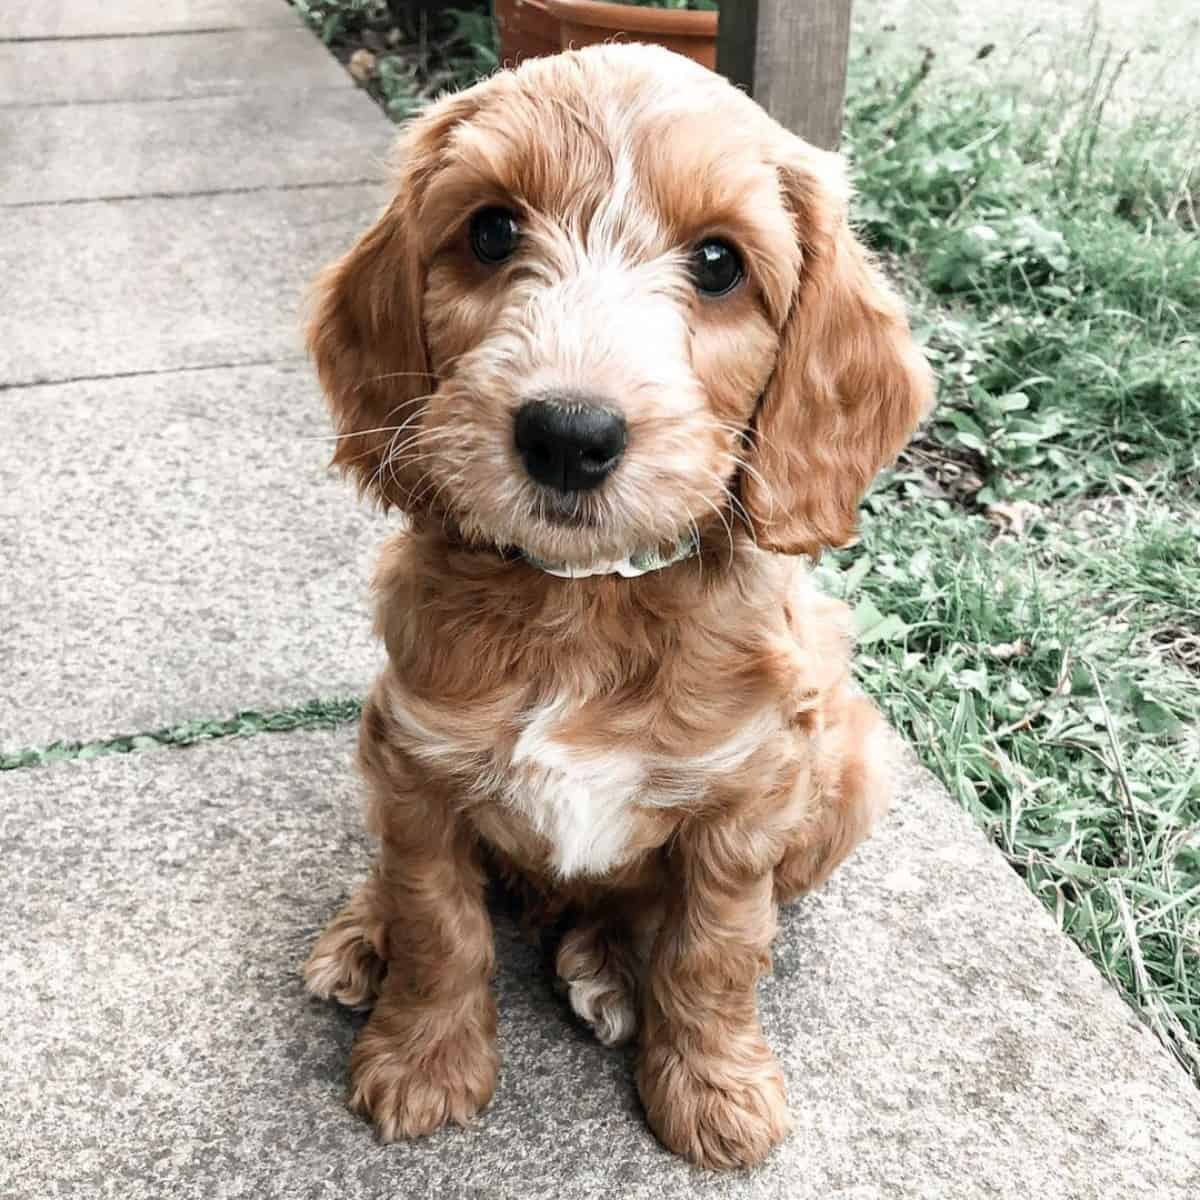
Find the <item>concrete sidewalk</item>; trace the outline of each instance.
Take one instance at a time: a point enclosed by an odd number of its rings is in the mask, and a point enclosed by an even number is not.
[[[379,661],[364,612],[371,553],[384,531],[327,472],[329,426],[300,345],[301,304],[311,277],[370,221],[384,197],[382,165],[394,131],[281,0],[104,5],[64,2],[0,8],[0,37],[43,40],[0,42],[0,157],[0,275],[5,296],[0,321],[0,501],[0,751],[65,739],[97,739],[250,708],[282,708],[320,696],[361,694]],[[26,71],[18,93],[1,69],[28,59],[44,68],[65,52],[74,75],[68,89],[61,70]]]
[[[1174,1065],[927,773],[909,768],[901,802],[882,830],[822,892],[783,913],[773,973],[759,988],[764,1026],[786,1072],[796,1132],[758,1171],[719,1176],[690,1169],[659,1147],[646,1128],[634,1092],[631,1054],[601,1048],[556,998],[538,954],[503,919],[498,923],[501,1081],[496,1097],[471,1131],[449,1130],[422,1142],[382,1147],[344,1105],[345,1069],[356,1020],[304,996],[298,970],[321,924],[365,873],[368,860],[348,732],[279,735],[13,773],[0,779],[0,838],[6,865],[6,934],[0,956],[0,1008],[5,1014],[5,1052],[0,1061],[0,1198],[64,1197],[391,1200],[395,1198],[682,1198],[693,1194],[783,1200],[963,1200],[1051,1196],[1082,1200],[1195,1200],[1200,1171],[1200,1099]]]
[[[342,1105],[352,1020],[303,996],[298,971],[316,930],[365,871],[367,857],[346,731],[279,735],[0,773],[0,850],[5,880],[0,965],[0,1200],[185,1198],[584,1197],[941,1198],[1132,1195],[1193,1200],[1200,1192],[1200,1095],[930,777],[912,765],[888,825],[824,891],[784,915],[774,974],[761,985],[764,1020],[787,1074],[796,1132],[763,1168],[745,1175],[704,1176],[661,1151],[643,1126],[627,1054],[603,1050],[569,1020],[531,948],[499,921],[502,1086],[475,1129],[384,1149]],[[328,425],[298,339],[299,305],[310,276],[372,219],[391,128],[281,0],[62,0],[0,7],[0,445],[0,751],[147,731],[184,722],[362,693],[379,662],[364,604],[369,562],[386,529],[326,474]]]

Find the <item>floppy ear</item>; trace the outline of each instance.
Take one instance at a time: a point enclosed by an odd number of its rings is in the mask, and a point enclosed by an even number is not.
[[[423,329],[422,304],[426,266],[420,219],[421,202],[429,182],[440,166],[441,154],[451,129],[475,108],[474,100],[465,94],[441,101],[405,128],[396,147],[396,195],[385,211],[347,254],[320,274],[315,286],[315,310],[307,330],[307,341],[339,435],[331,464],[356,477],[361,492],[368,492],[384,507],[409,507],[419,470],[397,466],[405,456],[388,457],[416,428],[426,397],[436,385],[430,374]]]
[[[799,142],[801,151],[778,168],[784,199],[793,212],[802,258],[799,280],[782,333],[777,362],[756,417],[750,470],[743,476],[742,499],[758,543],[768,550],[817,556],[823,548],[843,545],[855,535],[858,504],[877,472],[897,455],[931,404],[932,378],[928,365],[912,339],[901,302],[886,284],[846,222],[847,192],[840,159]]]

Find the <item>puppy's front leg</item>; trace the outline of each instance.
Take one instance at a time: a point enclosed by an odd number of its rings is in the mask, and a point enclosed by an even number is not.
[[[671,856],[671,897],[648,972],[637,1085],[652,1129],[668,1148],[705,1167],[723,1168],[756,1164],[788,1133],[789,1120],[782,1072],[762,1035],[757,1016],[755,985],[767,964],[776,923],[771,867],[745,860],[746,840],[736,830],[710,826],[682,832]]]
[[[375,891],[386,929],[383,949],[387,968],[372,1015],[353,1047],[350,1068],[350,1106],[372,1118],[384,1140],[427,1134],[450,1121],[465,1125],[492,1096],[498,1068],[495,1002],[488,985],[494,964],[493,933],[484,901],[484,880],[475,840],[449,802],[432,789],[415,763],[389,742],[379,708],[370,703],[364,714],[359,758],[370,785],[372,826],[381,839]]]

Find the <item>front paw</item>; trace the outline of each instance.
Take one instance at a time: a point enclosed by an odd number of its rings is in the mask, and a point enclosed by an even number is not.
[[[645,1048],[638,1066],[638,1086],[651,1128],[666,1147],[692,1162],[713,1169],[748,1167],[759,1163],[788,1134],[790,1123],[782,1073],[766,1043],[757,1037],[744,1058],[736,1059],[692,1049],[686,1052],[666,1043]]]
[[[350,1107],[374,1122],[382,1142],[427,1135],[450,1123],[466,1126],[492,1097],[495,1087],[499,1060],[494,1043],[494,1015],[470,1017],[448,1026],[444,1018],[407,1019],[378,1010],[355,1043],[350,1062]]]

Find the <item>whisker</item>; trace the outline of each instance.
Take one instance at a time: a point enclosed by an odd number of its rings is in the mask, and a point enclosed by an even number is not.
[[[758,482],[768,499],[768,519],[774,514],[776,502],[774,491],[761,474],[754,468],[739,457],[734,454],[733,462]],[[732,497],[734,493],[726,486],[727,493]],[[747,511],[743,508],[743,513]]]
[[[699,498],[714,511],[726,532],[729,548],[728,566],[732,567],[736,551],[732,526],[721,509],[710,499],[698,490],[692,489]]]
[[[696,558],[698,566],[698,572],[701,584],[703,584],[704,571],[703,562],[704,558],[699,527],[694,517],[689,512],[688,519],[688,525],[695,542],[697,549]]]
[[[359,430],[343,433],[316,435],[299,435],[296,440],[301,441],[339,441],[355,437],[386,433],[394,430],[399,426],[391,425],[378,426],[380,427]],[[430,399],[433,393],[426,396],[414,397],[412,401],[405,403],[415,403]],[[410,418],[399,427],[403,427]],[[403,407],[397,404],[396,408]]]
[[[390,438],[381,464],[387,461],[393,483],[398,485],[394,458],[400,448],[397,441],[400,435],[414,420],[418,419],[424,410],[419,408],[397,428]],[[420,440],[424,436],[434,438],[435,432],[439,437],[443,431],[418,429],[412,438],[408,439],[404,444],[406,446]]]
[[[435,491],[429,502],[431,506],[436,508],[439,497],[446,488],[451,485],[460,483],[466,478],[466,469],[473,461],[476,456],[472,454],[465,460],[460,468],[449,475]]]
[[[433,371],[393,371],[365,378],[355,385],[355,391],[371,384],[397,378],[436,378]],[[466,355],[470,351],[465,351],[451,356],[439,365],[439,373],[444,374],[446,370]]]

